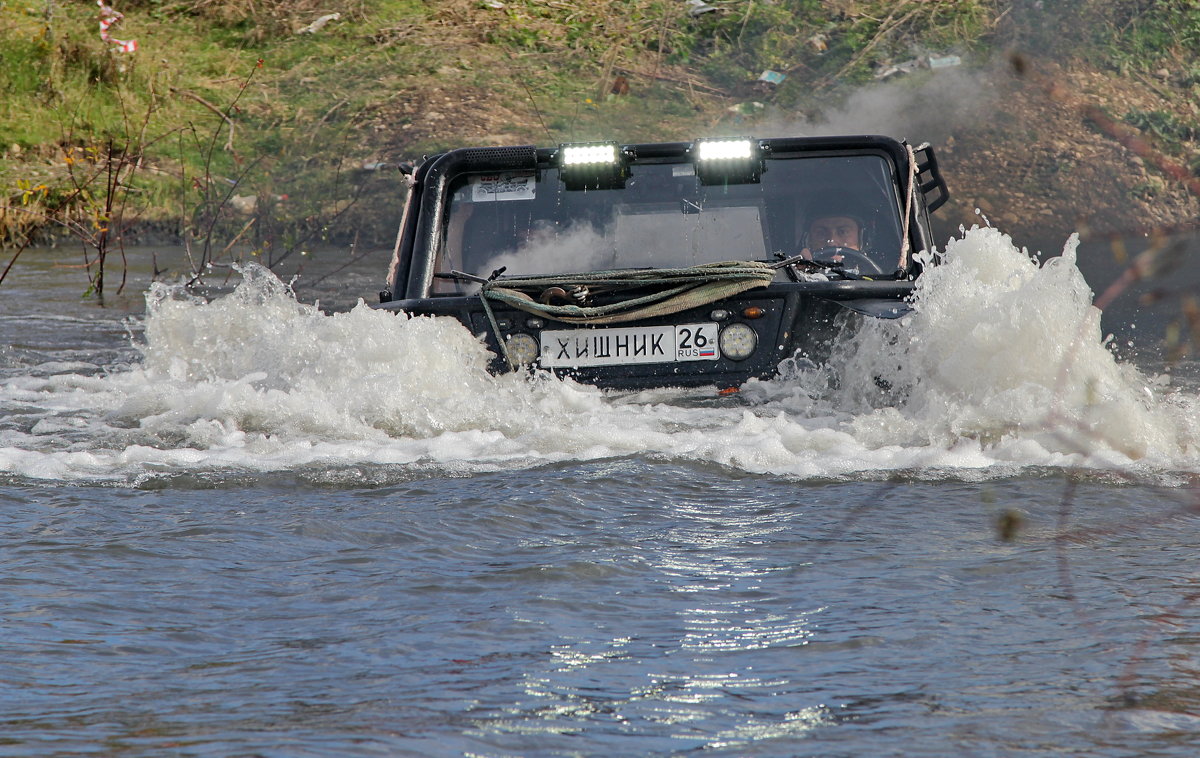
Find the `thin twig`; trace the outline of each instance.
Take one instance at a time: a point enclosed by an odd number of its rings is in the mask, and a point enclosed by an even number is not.
[[[235,124],[229,116],[214,105],[195,93],[187,90],[183,90],[171,87],[170,91],[175,94],[194,100],[214,113],[223,120],[229,128],[229,133],[225,147],[225,151],[232,151],[233,147]]]
[[[699,89],[714,94],[730,97],[730,93],[717,87],[705,84],[693,78],[672,76],[659,72],[649,72],[626,65],[617,68],[616,70],[636,75],[687,86],[690,90]]]
[[[253,224],[257,222],[258,218],[255,217],[250,219],[225,247],[219,255],[223,255],[227,253],[250,228]]]
[[[817,87],[823,87],[834,81],[840,79],[853,68],[858,65],[865,56],[883,39],[894,30],[904,24],[919,12],[919,8],[914,8],[897,20],[892,21],[899,8],[896,8],[886,17],[880,28],[868,43],[854,54],[847,63],[842,66],[833,76],[823,78]]]
[[[349,98],[343,98],[334,105],[317,121],[317,125],[324,124],[329,117],[337,110],[344,105],[349,102]]]
[[[24,242],[19,246],[7,265],[4,270],[0,274],[0,284],[2,284],[15,263],[25,249],[31,244],[32,236],[27,234]]]
[[[547,135],[548,140],[553,141],[553,136],[547,126],[538,107],[531,91],[525,81],[524,76],[517,79],[525,91],[529,99],[540,124]]]
[[[376,249],[368,249],[368,250],[353,257],[341,266],[314,280],[306,284],[310,288],[319,284],[335,274],[339,273],[350,266],[379,251]]]

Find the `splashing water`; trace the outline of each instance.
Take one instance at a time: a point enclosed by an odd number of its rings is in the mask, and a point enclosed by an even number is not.
[[[849,356],[843,351],[838,371],[851,380],[846,390],[860,399],[870,391],[864,380],[884,370],[898,405],[854,419],[855,435],[865,442],[950,445],[967,438],[987,442],[991,454],[1020,463],[1040,453],[1077,454],[1114,464],[1157,456],[1189,468],[1196,449],[1195,398],[1169,392],[1165,377],[1146,378],[1134,365],[1118,362],[1100,334],[1100,311],[1091,305],[1092,293],[1076,265],[1077,236],[1070,237],[1062,254],[1041,265],[995,228],[976,228],[948,244],[943,265],[929,268],[919,281],[912,316],[903,322],[870,322]]]
[[[20,408],[27,422],[0,430],[0,472],[41,479],[126,481],[174,473],[216,474],[357,466],[466,472],[637,454],[712,463],[758,473],[827,478],[903,469],[932,476],[1002,474],[1027,466],[1079,466],[1138,471],[1194,471],[1197,467],[1196,398],[1117,360],[1103,341],[1090,291],[1074,264],[1077,239],[1069,240],[1062,256],[1041,265],[994,228],[974,228],[948,244],[940,265],[929,267],[919,281],[912,315],[898,321],[868,321],[842,339],[828,367],[789,364],[776,380],[749,383],[738,399],[718,401],[709,391],[612,393],[549,376],[489,375],[485,347],[457,322],[374,310],[361,303],[350,312],[330,315],[296,301],[288,288],[264,268],[248,266],[236,291],[209,303],[158,283],[149,290],[141,365],[102,377],[62,372],[46,377],[20,376],[0,385],[0,408]]]

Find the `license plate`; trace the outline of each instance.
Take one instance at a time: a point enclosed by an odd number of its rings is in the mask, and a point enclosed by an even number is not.
[[[718,345],[718,325],[714,323],[703,323],[654,327],[605,328],[542,331],[540,365],[549,368],[717,360],[720,356]]]

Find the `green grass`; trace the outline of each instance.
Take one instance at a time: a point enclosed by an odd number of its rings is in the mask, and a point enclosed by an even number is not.
[[[1153,135],[1173,152],[1179,152],[1182,142],[1200,140],[1200,127],[1183,119],[1171,112],[1159,110],[1149,111],[1135,109],[1121,117],[1124,122],[1136,127],[1143,132]]]
[[[1143,9],[1141,4],[1117,3],[1128,8],[1115,19],[1117,30],[1115,37],[1120,44],[1116,49],[1120,51],[1122,61],[1137,66],[1160,63],[1166,60],[1194,62],[1200,54],[1200,4],[1192,0],[1160,0]]]

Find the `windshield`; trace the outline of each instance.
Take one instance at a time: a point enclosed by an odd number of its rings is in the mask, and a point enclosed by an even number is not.
[[[507,275],[551,274],[627,268],[678,268],[726,260],[766,260],[799,254],[807,246],[822,246],[807,239],[812,222],[822,215],[852,216],[862,229],[857,249],[876,262],[880,271],[892,272],[899,262],[900,229],[897,192],[888,161],[877,154],[768,160],[759,183],[707,184],[700,182],[691,163],[633,164],[622,188],[569,190],[559,181],[558,170],[459,175],[451,181],[435,271],[462,271],[484,277],[503,266]],[[443,293],[460,291],[462,283],[437,278],[433,291]]]

